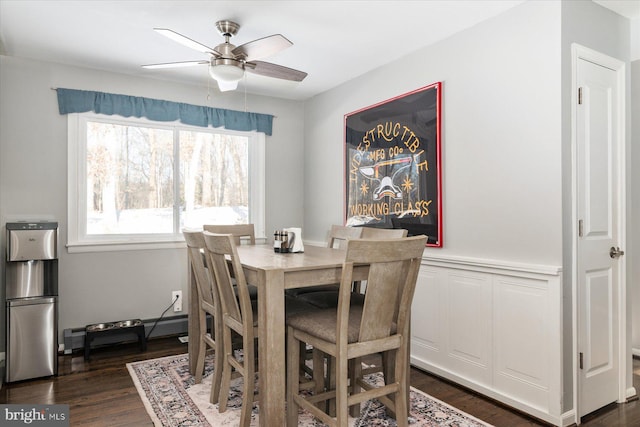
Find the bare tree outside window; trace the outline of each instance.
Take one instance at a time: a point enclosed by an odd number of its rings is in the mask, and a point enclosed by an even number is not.
[[[221,223],[228,224],[248,222],[248,138],[229,134],[181,131],[179,135],[180,147],[182,195],[181,206],[183,206],[182,225],[186,227],[193,227],[208,223]]]
[[[177,131],[178,138],[174,138],[175,131],[170,129],[134,126],[100,122],[87,122],[86,189],[87,235],[132,234],[169,234],[175,232],[176,213],[180,227],[198,227],[205,223],[248,223],[248,137],[213,132]],[[176,196],[174,188],[179,188],[180,193]],[[174,149],[174,143],[178,143],[178,150]]]

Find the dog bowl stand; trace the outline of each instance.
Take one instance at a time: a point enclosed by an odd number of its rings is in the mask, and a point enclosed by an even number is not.
[[[91,345],[92,341],[97,337],[101,337],[124,334],[137,334],[141,349],[142,352],[146,351],[146,343],[144,323],[139,319],[120,321],[87,325],[85,328],[84,360],[89,360]]]

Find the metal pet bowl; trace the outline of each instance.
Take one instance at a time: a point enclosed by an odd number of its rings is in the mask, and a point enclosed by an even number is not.
[[[143,323],[140,319],[133,319],[135,320],[130,320],[120,321],[116,323],[116,327],[123,328],[137,326]]]
[[[91,332],[98,331],[106,330],[114,328],[115,325],[112,323],[97,323],[99,324],[94,324],[86,326],[86,330]]]

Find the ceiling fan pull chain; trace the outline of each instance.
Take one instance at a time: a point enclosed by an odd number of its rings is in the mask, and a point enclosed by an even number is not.
[[[244,95],[244,111],[246,114],[247,110],[247,92],[246,77],[246,73],[244,73],[243,76]]]

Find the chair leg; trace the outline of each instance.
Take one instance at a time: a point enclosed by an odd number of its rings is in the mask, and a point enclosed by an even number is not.
[[[408,406],[408,396],[405,387],[409,381],[405,362],[407,354],[402,350],[407,347],[402,347],[401,350],[396,353],[395,358],[395,363],[394,363],[396,378],[400,385],[400,389],[395,394],[395,414],[396,422],[398,427],[408,427],[408,417],[409,411]]]
[[[199,309],[198,316],[199,328],[201,334],[198,338],[199,342],[199,350],[196,361],[195,374],[195,383],[198,384],[202,381],[204,370],[204,365],[206,354],[207,345],[204,340],[203,334],[206,334],[207,329],[206,314]]]
[[[212,317],[211,337],[215,344],[215,350],[214,371],[212,379],[212,384],[210,396],[210,402],[213,404],[217,404],[219,400],[223,369],[225,363],[224,332],[222,328],[221,319],[218,317]]]
[[[219,412],[225,412],[227,408],[230,386],[231,376],[233,368],[228,359],[233,357],[233,352],[231,340],[231,333],[229,329],[225,327],[224,331],[223,344],[223,353],[221,359],[221,364],[223,369],[219,395]]]
[[[253,340],[247,340],[243,338],[243,348],[245,355],[242,365],[243,365],[243,393],[241,413],[240,424],[241,427],[250,427],[252,408],[254,399],[255,377],[255,363],[254,344]]]
[[[224,370],[225,360],[224,350],[221,345],[216,347],[215,355],[214,370],[212,380],[210,396],[210,403],[215,404],[219,402],[219,398],[221,386],[223,370]]]
[[[396,404],[396,417],[395,415],[396,422],[397,427],[408,427],[408,418],[407,414],[408,408],[406,397],[404,390],[400,390],[400,391],[396,393],[395,406]],[[398,414],[402,414],[399,417]]]
[[[351,359],[349,362],[350,393],[353,395],[361,392],[361,388],[358,384],[356,380],[362,377],[362,363],[360,359]],[[350,415],[355,418],[360,415],[361,404],[357,404],[350,407],[349,410]]]
[[[287,425],[292,426],[298,425],[298,419],[299,407],[294,398],[299,392],[299,378],[300,370],[298,365],[300,358],[300,343],[294,336],[293,330],[290,327],[287,333],[288,350],[287,359],[287,406],[287,411],[286,415]],[[315,376],[315,357],[314,359],[314,378]]]
[[[299,348],[300,346],[299,355],[299,363],[300,375],[304,375],[306,371],[305,367],[306,367],[307,354],[306,347],[305,343],[301,342],[299,342]]]
[[[379,353],[381,357],[382,361],[382,369],[384,384],[389,384],[395,382],[395,360],[396,362],[395,352],[386,351],[386,352]],[[396,412],[395,408],[386,407],[386,411],[388,416],[395,419],[396,417]]]
[[[340,360],[336,360],[336,399],[335,403],[336,407],[336,422],[338,426],[347,426],[348,424],[348,382],[348,362],[342,358]]]
[[[384,375],[385,384],[393,383],[396,379],[395,369],[396,357],[396,353],[391,351],[392,352],[385,352],[381,353],[382,357],[383,377]],[[410,391],[409,380],[404,385],[405,398],[407,402],[407,417],[410,413],[410,409],[409,405],[410,401]],[[391,417],[396,419],[396,411],[387,408],[387,414]],[[409,378],[410,365],[407,358],[407,363],[405,363],[406,378]]]
[[[332,390],[336,389],[336,366],[335,359],[327,354],[327,370],[325,382],[326,382],[326,390]],[[330,416],[335,417],[336,415],[336,399],[330,399],[326,401],[327,408],[327,412]]]
[[[325,361],[324,353],[320,350],[313,348],[313,380],[315,384],[314,391],[315,394],[319,394],[323,392],[325,388]],[[326,410],[326,401],[322,402],[319,402],[315,405],[322,410]]]
[[[198,384],[202,382],[204,370],[204,366],[206,354],[207,344],[201,336],[199,339],[199,349],[196,361],[195,374],[195,383]]]

